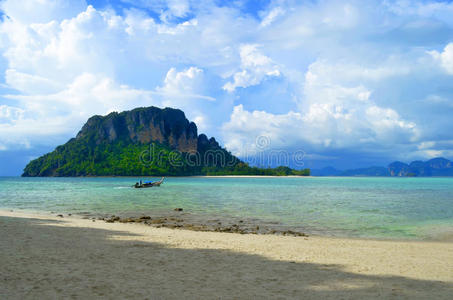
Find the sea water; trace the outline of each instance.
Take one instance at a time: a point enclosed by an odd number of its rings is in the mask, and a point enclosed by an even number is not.
[[[290,227],[309,233],[325,235],[376,238],[419,239],[433,239],[445,237],[453,238],[453,178],[405,178],[345,177],[282,177],[242,178],[168,177],[160,188],[135,189],[131,187],[138,180],[155,180],[159,178],[36,178],[0,177],[0,209],[21,209],[35,211],[80,214],[111,214],[163,212],[180,206],[186,212],[201,218],[239,218]]]

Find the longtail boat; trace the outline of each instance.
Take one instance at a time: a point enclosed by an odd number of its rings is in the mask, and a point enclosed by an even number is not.
[[[153,182],[151,181],[143,182],[142,184],[141,180],[139,184],[138,182],[134,185],[132,186],[135,188],[143,188],[154,187],[158,187],[163,183],[164,179],[164,177],[162,177],[161,180]]]

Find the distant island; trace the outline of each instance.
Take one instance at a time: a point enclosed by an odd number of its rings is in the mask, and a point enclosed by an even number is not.
[[[89,119],[76,136],[54,150],[28,163],[23,172],[23,177],[46,176],[158,176],[219,175],[266,175],[285,176],[292,175],[307,176],[311,174],[309,169],[297,170],[284,166],[273,168],[259,168],[250,166],[220,146],[214,137],[210,138],[203,134],[198,135],[196,124],[188,121],[182,110],[170,108],[145,107],[119,113],[113,112],[105,116],[94,116]]]
[[[317,176],[381,176],[404,177],[433,177],[435,176],[440,177],[453,176],[453,161],[440,157],[424,161],[414,161],[408,164],[398,161],[393,162],[386,167],[372,167],[347,170],[346,171],[338,170],[332,167],[328,167],[321,169],[312,169],[312,175]]]

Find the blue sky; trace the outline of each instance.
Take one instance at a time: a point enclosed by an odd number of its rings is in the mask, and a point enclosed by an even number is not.
[[[184,110],[188,118],[198,124],[199,131],[215,137],[229,150],[242,157],[249,157],[263,150],[259,137],[265,137],[267,151],[304,152],[304,166],[315,168],[329,166],[348,168],[386,164],[395,160],[409,161],[440,156],[453,159],[453,128],[451,118],[453,111],[453,4],[448,1],[355,1],[291,1],[137,0],[102,0],[96,1],[74,0],[2,0],[0,4],[2,17],[0,28],[0,175],[19,175],[28,161],[49,151],[73,137],[91,115],[126,110],[141,106],[175,107]]]

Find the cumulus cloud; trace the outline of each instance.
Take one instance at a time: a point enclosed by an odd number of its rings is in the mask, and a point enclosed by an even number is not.
[[[236,88],[240,87],[244,88],[258,84],[267,77],[280,76],[280,72],[278,66],[268,57],[262,54],[258,49],[259,45],[253,44],[245,44],[240,47],[241,71],[237,72],[233,75],[233,82],[226,83],[223,87],[227,92],[233,92]]]
[[[49,81],[54,81],[53,85],[63,84],[71,81],[76,76],[85,72],[98,73],[96,72],[112,73],[111,59],[118,50],[118,45],[120,32],[109,22],[115,17],[111,14],[98,12],[91,5],[71,19],[65,19],[60,22],[52,21],[48,23],[23,23],[17,22],[13,19],[6,19],[2,24],[2,29],[8,41],[4,55],[8,61],[10,75],[22,76],[22,80],[26,74],[33,75],[35,80],[31,80],[31,76],[27,77],[28,86],[36,86],[35,81],[38,77],[42,83],[44,77]],[[11,82],[14,89],[14,82]]]
[[[203,70],[196,67],[191,67],[179,72],[177,72],[176,68],[170,68],[165,77],[164,82],[164,86],[156,88],[157,93],[159,93],[163,96],[168,99],[184,98],[185,99],[190,98],[201,99],[211,101],[215,101],[215,98],[208,96],[200,95],[204,89],[203,82]]]
[[[262,136],[267,137],[271,142],[266,150],[285,150],[290,149],[294,150],[315,151],[321,153],[339,149],[358,148],[363,152],[372,152],[384,145],[395,144],[404,144],[417,138],[417,131],[416,124],[402,119],[394,110],[387,108],[382,108],[372,104],[358,109],[350,110],[337,106],[313,104],[307,113],[291,112],[284,114],[274,114],[263,111],[246,111],[241,104],[235,107],[229,121],[223,125],[224,138],[229,149],[238,155],[243,155],[250,151],[256,151],[256,138]]]
[[[249,151],[254,151],[261,150],[257,146],[256,139],[260,137],[266,137],[270,142],[265,146],[269,149],[285,149],[289,147],[297,145],[301,142],[303,134],[303,117],[300,113],[290,112],[286,114],[279,115],[270,113],[263,111],[249,111],[245,110],[242,104],[235,106],[228,122],[223,125],[222,129],[226,143],[225,146],[230,150],[237,155],[244,155]]]
[[[303,96],[297,101],[299,111],[291,111],[285,114],[274,114],[263,111],[247,111],[241,104],[235,107],[228,122],[222,127],[227,147],[239,155],[244,155],[244,150],[253,150],[256,136],[266,136],[273,142],[268,148],[277,150],[288,149],[301,149],[305,151],[326,152],[331,150],[360,149],[364,152],[372,152],[387,145],[408,144],[416,141],[419,137],[419,131],[415,122],[408,121],[401,117],[393,108],[381,107],[372,99],[372,91],[363,84],[406,73],[404,70],[394,70],[384,67],[374,69],[348,64],[330,64],[326,61],[317,61],[310,65],[305,75],[303,86]]]

